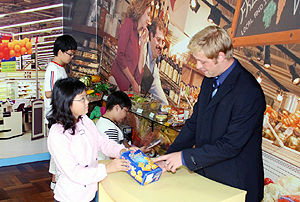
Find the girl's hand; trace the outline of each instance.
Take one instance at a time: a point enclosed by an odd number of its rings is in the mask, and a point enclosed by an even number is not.
[[[139,149],[138,147],[128,147],[130,148],[125,148],[121,150],[120,151],[120,155],[122,155],[122,153],[130,150],[135,151]]]
[[[111,173],[121,171],[126,171],[130,170],[130,163],[126,160],[124,158],[120,159],[117,158],[113,160],[108,164],[106,166],[106,171],[107,173]]]

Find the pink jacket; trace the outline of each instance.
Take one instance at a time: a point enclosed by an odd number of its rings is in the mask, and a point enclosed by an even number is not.
[[[124,148],[124,146],[116,143],[115,141],[109,139],[104,135],[100,135],[94,123],[85,115],[78,123],[77,122],[75,135],[70,135],[70,130],[64,131],[62,124],[53,124],[49,132],[48,143],[48,150],[55,161],[59,178],[54,191],[54,198],[61,202],[76,202],[80,201],[85,202],[91,201],[95,196],[97,189],[98,182],[104,179],[107,176],[105,164],[98,164],[98,150],[102,151],[105,155],[112,157],[120,157],[120,150]]]

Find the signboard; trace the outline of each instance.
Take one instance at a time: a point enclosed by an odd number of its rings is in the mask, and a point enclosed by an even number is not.
[[[16,61],[10,61],[2,60],[1,63],[1,72],[15,72],[16,70]]]
[[[238,0],[232,26],[231,35],[234,47],[241,46],[248,46],[265,45],[276,44],[299,43],[300,39],[300,0]]]

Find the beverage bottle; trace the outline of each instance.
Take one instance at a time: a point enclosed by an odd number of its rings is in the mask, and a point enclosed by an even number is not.
[[[175,83],[177,83],[178,73],[178,67],[179,69],[178,63],[181,61],[177,60],[176,61],[174,67],[174,69],[172,79]]]
[[[174,60],[175,56],[174,55],[171,57],[169,70],[168,75],[168,76],[171,80],[172,78],[174,67]]]

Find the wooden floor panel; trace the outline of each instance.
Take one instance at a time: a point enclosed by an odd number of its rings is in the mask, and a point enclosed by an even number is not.
[[[42,162],[37,162],[17,165],[13,166],[0,167],[0,201],[3,202],[53,202],[53,193],[51,189],[50,190],[51,175],[48,171],[49,161],[40,161]]]

